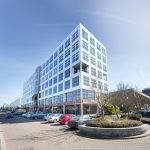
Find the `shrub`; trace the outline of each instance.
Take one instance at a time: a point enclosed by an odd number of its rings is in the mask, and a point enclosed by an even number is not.
[[[128,115],[127,114],[123,114],[119,117],[124,119],[128,118]]]
[[[111,104],[106,104],[104,107],[106,111],[107,112],[112,115],[113,115],[119,112],[120,111],[118,106],[116,104],[115,106]],[[116,106],[116,110],[115,112],[115,108]]]
[[[140,121],[142,122],[150,125],[150,118],[141,118]]]
[[[133,127],[142,125],[142,122],[135,120],[130,120],[124,119],[115,121],[113,120],[108,120],[94,119],[95,120],[91,120],[85,125],[92,127],[108,128],[120,128]]]
[[[129,117],[129,119],[136,120],[141,120],[139,119],[143,116],[140,114],[130,114]]]

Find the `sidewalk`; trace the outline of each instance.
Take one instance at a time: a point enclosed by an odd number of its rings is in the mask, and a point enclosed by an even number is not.
[[[0,124],[0,150],[8,150],[6,146],[6,142],[5,141],[3,132],[1,122]]]

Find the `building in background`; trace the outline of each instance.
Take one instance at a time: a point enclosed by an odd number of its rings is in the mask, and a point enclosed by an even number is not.
[[[146,95],[150,96],[150,88],[146,88],[142,90],[142,93],[146,94]]]
[[[9,106],[10,107],[15,109],[16,108],[20,108],[22,105],[22,97],[19,98],[11,102]]]
[[[96,103],[94,100],[94,94],[93,89],[98,88],[104,93],[108,91],[108,82],[107,78],[108,74],[107,69],[107,56],[106,47],[86,29],[83,25],[79,24],[49,56],[47,60],[35,70],[34,74],[27,80],[23,87],[23,106],[28,107],[34,109],[36,105],[38,110],[45,111],[67,113],[75,113],[80,114],[91,113],[95,113],[96,109]]]

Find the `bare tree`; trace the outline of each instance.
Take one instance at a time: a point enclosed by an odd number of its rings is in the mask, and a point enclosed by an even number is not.
[[[99,116],[101,115],[102,117],[103,120],[104,118],[105,112],[104,109],[105,111],[104,107],[108,100],[108,94],[107,93],[103,93],[102,90],[102,86],[98,84],[98,86],[93,86],[91,83],[91,87],[94,95],[94,99],[97,105],[97,108],[96,115]]]

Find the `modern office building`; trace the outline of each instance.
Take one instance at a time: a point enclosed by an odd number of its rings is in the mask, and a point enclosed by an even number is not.
[[[20,108],[22,104],[22,97],[19,97],[19,98],[11,102],[10,105],[11,108]]]
[[[77,113],[81,114],[90,113],[94,113],[96,110],[96,103],[94,100],[94,89],[98,89],[104,93],[108,91],[108,83],[107,78],[108,74],[107,69],[107,56],[106,47],[96,38],[81,24],[79,24],[56,49],[52,52],[47,60],[41,65],[37,68],[35,72],[24,85],[23,96],[23,100],[24,106],[32,107],[37,108],[40,110],[55,112],[68,113]]]

